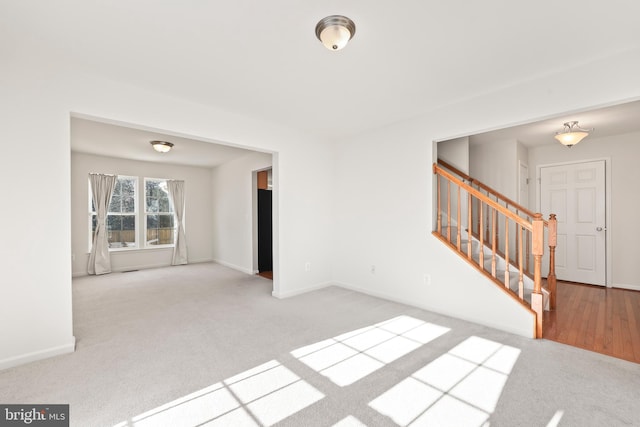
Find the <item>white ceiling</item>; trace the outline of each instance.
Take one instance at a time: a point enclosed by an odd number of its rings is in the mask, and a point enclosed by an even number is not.
[[[391,1],[387,0],[327,0],[320,2],[293,0],[195,0],[173,1],[141,0],[95,2],[83,0],[34,1],[7,0],[0,2],[0,50],[4,61],[24,55],[41,59],[43,64],[59,62],[109,78],[252,117],[256,117],[329,138],[340,138],[417,115],[448,104],[640,47],[640,2],[633,0],[541,0],[528,2],[508,0]],[[316,22],[329,14],[343,14],[356,21],[356,35],[343,51],[330,52],[314,36]]]
[[[518,140],[528,147],[544,145],[559,144],[554,137],[556,132],[563,130],[563,123],[570,121],[578,121],[580,127],[587,129],[593,129],[588,136],[592,139],[640,131],[640,101],[636,101],[609,107],[581,112],[512,127],[470,136],[470,144],[481,144],[487,142],[497,141]]]
[[[250,153],[252,151],[203,141],[200,141],[169,134],[137,129],[73,117],[71,117],[71,151],[143,161],[204,167],[214,167]],[[149,142],[153,140],[159,140],[171,142],[175,145],[169,153],[157,153]]]

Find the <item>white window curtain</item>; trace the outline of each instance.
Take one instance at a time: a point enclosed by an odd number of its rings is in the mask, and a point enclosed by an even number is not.
[[[184,224],[185,198],[184,181],[180,180],[168,180],[167,183],[169,194],[173,203],[176,220],[177,232],[175,238],[172,262],[172,265],[182,265],[188,263],[187,256],[187,248]]]
[[[88,273],[98,275],[111,272],[111,266],[108,245],[107,227],[106,223],[109,205],[117,180],[117,176],[113,175],[96,174],[90,173],[89,178],[93,202],[96,213],[97,223],[88,265]]]

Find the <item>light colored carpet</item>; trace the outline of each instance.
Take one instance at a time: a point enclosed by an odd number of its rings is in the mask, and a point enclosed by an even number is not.
[[[215,264],[190,265],[74,279],[73,287],[76,352],[0,372],[0,403],[70,403],[72,426],[230,425],[339,426],[439,425],[514,426],[607,426],[640,425],[640,365],[543,340],[532,340],[335,287],[283,300],[271,297],[271,280],[249,276]]]

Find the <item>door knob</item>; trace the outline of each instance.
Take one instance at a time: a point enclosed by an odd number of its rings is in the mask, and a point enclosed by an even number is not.
[[[601,231],[605,230],[606,232],[606,228],[600,227],[596,227],[596,231],[600,232]]]

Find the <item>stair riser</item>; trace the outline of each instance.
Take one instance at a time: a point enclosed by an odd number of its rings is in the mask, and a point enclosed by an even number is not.
[[[509,274],[509,289],[519,295],[519,270],[509,263],[510,276]],[[496,254],[495,263],[496,261],[496,279],[504,285],[506,261],[500,255]],[[534,283],[528,276],[523,275],[523,298],[529,305],[531,302],[531,294],[534,287]],[[485,246],[483,255],[484,259],[483,266],[484,271],[492,275],[493,267],[493,251]],[[472,258],[476,264],[479,264],[480,243],[475,238],[471,240],[472,250]],[[549,292],[542,288],[543,294],[543,309],[549,311]],[[450,243],[457,247],[457,229],[451,227],[451,238]],[[468,241],[461,239],[461,252],[466,255],[468,248]],[[443,227],[442,235],[447,239],[447,230]]]

